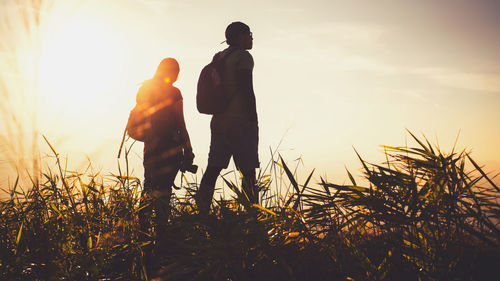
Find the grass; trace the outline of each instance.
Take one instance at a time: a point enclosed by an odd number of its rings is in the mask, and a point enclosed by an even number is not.
[[[425,139],[421,140],[412,135],[417,147],[385,147],[387,162],[380,164],[370,164],[359,157],[368,186],[358,185],[350,173],[351,184],[342,185],[326,182],[312,183],[313,171],[304,183],[299,183],[286,162],[278,156],[259,176],[262,198],[261,206],[250,204],[238,185],[225,178],[225,183],[233,192],[233,197],[215,200],[210,216],[199,218],[193,196],[198,184],[190,182],[185,189],[185,195],[172,198],[172,215],[162,236],[155,237],[140,231],[138,219],[141,185],[140,181],[126,173],[105,177],[86,171],[80,173],[65,171],[55,153],[59,169],[56,174],[50,171],[42,173],[41,179],[25,190],[17,183],[9,188],[10,197],[0,203],[0,279],[5,280],[334,280],[490,280],[500,264],[499,189],[485,172],[465,151],[444,153]]]
[[[185,189],[186,195],[172,199],[172,216],[161,239],[140,231],[138,216],[141,200],[151,205],[147,198],[140,198],[141,182],[125,169],[117,175],[104,176],[89,169],[79,172],[66,170],[54,149],[56,169],[40,171],[38,140],[36,103],[38,95],[39,30],[52,1],[7,1],[1,5],[4,17],[0,17],[0,33],[6,38],[21,38],[22,47],[35,52],[27,68],[18,54],[20,48],[15,40],[4,40],[0,46],[1,60],[6,70],[0,74],[1,115],[4,132],[0,138],[0,145],[9,161],[21,176],[11,185],[2,187],[10,195],[0,203],[0,280],[205,280],[496,280],[495,275],[500,262],[499,189],[482,169],[465,151],[444,153],[437,147],[415,137],[416,147],[386,147],[387,163],[371,164],[359,157],[368,186],[359,185],[350,173],[351,184],[343,185],[328,182],[312,183],[313,171],[304,183],[298,182],[293,171],[282,158],[272,160],[259,176],[262,198],[261,206],[251,205],[237,185],[226,178],[225,184],[233,190],[233,197],[215,200],[211,216],[199,219],[193,197],[198,184],[190,183]],[[25,168],[32,177],[31,184],[25,180]]]
[[[34,181],[39,179],[35,177],[40,174],[40,165],[38,141],[40,136],[38,130],[40,82],[39,68],[40,64],[42,28],[46,21],[48,12],[53,4],[53,0],[35,0],[31,1],[17,0],[6,0],[0,2],[0,37],[5,38],[0,44],[0,97],[2,101],[0,105],[0,152],[3,156],[0,166],[2,172],[20,176],[18,180],[24,185],[29,183],[28,173]]]

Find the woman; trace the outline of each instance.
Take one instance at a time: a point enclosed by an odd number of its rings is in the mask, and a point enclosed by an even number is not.
[[[147,129],[144,139],[144,165],[145,175],[143,196],[150,198],[152,203],[141,209],[140,214],[141,227],[143,231],[148,232],[152,210],[155,209],[156,225],[156,234],[161,234],[163,225],[167,222],[170,214],[170,199],[175,178],[179,170],[184,170],[192,165],[194,157],[183,114],[183,100],[180,90],[172,85],[179,75],[179,64],[174,58],[167,58],[161,61],[153,78],[144,82],[138,92],[137,97],[137,105],[145,115]]]

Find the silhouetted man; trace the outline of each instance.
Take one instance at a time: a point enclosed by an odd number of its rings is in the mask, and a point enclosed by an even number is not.
[[[250,202],[258,204],[259,200],[257,187],[255,185],[255,169],[259,167],[258,150],[258,123],[255,97],[253,89],[252,73],[254,64],[252,56],[247,50],[252,49],[253,39],[249,27],[241,22],[233,22],[226,29],[225,33],[226,41],[229,46],[219,54],[223,58],[222,77],[222,85],[230,103],[224,112],[213,115],[211,122],[211,142],[207,169],[204,173],[196,199],[201,214],[208,214],[214,192],[216,180],[221,170],[227,167],[232,156],[237,167],[243,175],[242,184],[243,190]]]

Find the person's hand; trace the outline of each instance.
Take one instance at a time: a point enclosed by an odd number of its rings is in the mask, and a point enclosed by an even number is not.
[[[191,151],[193,150],[186,149],[185,151],[184,149],[183,158],[183,162],[187,163],[188,164],[192,164],[195,156],[193,152]]]
[[[180,171],[184,173],[185,172],[187,171],[192,173],[196,173],[198,167],[195,165],[193,165],[193,161],[195,156],[192,151],[193,150],[185,150],[183,154],[183,158],[181,162],[181,164]]]

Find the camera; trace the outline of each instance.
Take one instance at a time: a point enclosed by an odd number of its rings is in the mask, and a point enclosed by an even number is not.
[[[193,164],[194,154],[190,150],[188,151],[184,151],[182,161],[181,159],[180,171],[184,173],[186,171],[194,174],[197,172],[198,168],[198,166]]]
[[[188,165],[190,166],[185,167],[181,167],[181,172],[187,172],[185,171],[195,174],[197,172],[198,168],[198,166],[193,164]]]

